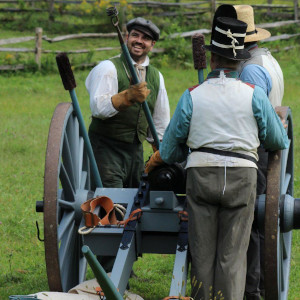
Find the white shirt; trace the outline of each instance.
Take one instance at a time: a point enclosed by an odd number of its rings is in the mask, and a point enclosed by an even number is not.
[[[90,96],[90,108],[93,116],[97,118],[104,119],[112,117],[119,112],[113,107],[111,99],[112,96],[118,93],[118,84],[117,71],[115,65],[109,60],[105,60],[92,69],[87,78],[85,84]],[[165,130],[170,120],[170,111],[169,102],[162,74],[159,71],[160,84],[157,99],[152,116],[154,125],[156,129],[158,137],[161,141]],[[149,66],[149,57],[147,56],[145,60],[141,65],[144,66]],[[137,63],[132,60],[133,64]]]

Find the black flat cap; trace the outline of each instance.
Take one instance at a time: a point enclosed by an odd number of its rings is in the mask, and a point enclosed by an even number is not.
[[[128,33],[129,32],[133,29],[140,31],[149,36],[154,40],[156,41],[159,39],[160,31],[158,27],[153,23],[149,20],[147,20],[141,17],[139,17],[129,21],[126,26],[127,26]]]

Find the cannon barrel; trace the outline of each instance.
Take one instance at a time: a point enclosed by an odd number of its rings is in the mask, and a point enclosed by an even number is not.
[[[84,245],[82,248],[82,251],[90,266],[94,274],[104,293],[107,299],[114,300],[123,300],[123,298],[120,293],[119,293],[111,280],[107,275],[105,271],[96,258],[88,246]]]

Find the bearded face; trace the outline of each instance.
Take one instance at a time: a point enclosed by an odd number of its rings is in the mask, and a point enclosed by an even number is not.
[[[132,29],[127,37],[127,46],[131,56],[135,62],[140,63],[142,63],[145,59],[147,55],[152,49],[155,43],[155,41],[149,36],[137,30],[133,29]]]

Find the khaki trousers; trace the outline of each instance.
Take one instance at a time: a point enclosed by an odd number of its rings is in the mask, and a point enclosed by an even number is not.
[[[198,168],[188,168],[187,173],[187,196],[189,220],[188,225],[189,247],[192,259],[191,270],[192,297],[196,300],[222,300],[242,300],[244,295],[246,272],[246,254],[249,242],[251,227],[253,221],[256,190],[257,170],[253,168],[242,168],[200,167]]]

